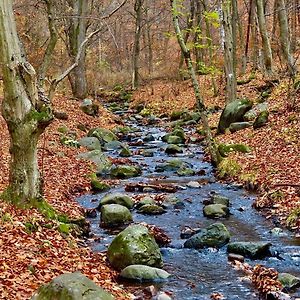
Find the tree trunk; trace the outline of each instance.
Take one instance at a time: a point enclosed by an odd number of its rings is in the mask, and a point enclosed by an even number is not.
[[[266,23],[264,7],[264,1],[262,0],[256,0],[257,12],[259,27],[262,40],[262,46],[263,50],[264,58],[265,71],[267,76],[270,77],[273,75],[273,63],[272,52],[270,42],[270,40],[268,36],[268,32]]]
[[[135,24],[135,31],[134,42],[132,58],[132,88],[135,89],[138,87],[139,83],[139,68],[140,48],[140,43],[142,24],[142,8],[144,0],[135,0],[135,3],[134,8],[136,21]]]
[[[278,15],[279,24],[280,30],[280,37],[281,47],[284,59],[286,60],[288,69],[290,76],[294,76],[295,75],[297,71],[294,58],[291,52],[289,27],[286,8],[285,1],[283,0],[276,0]]]
[[[222,5],[223,13],[223,26],[225,35],[224,44],[224,58],[226,82],[226,102],[228,103],[236,100],[237,90],[236,74],[235,65],[235,51],[233,33],[232,29],[231,10],[231,2],[227,0],[223,0],[223,7]]]
[[[21,205],[27,204],[34,199],[38,199],[41,195],[41,190],[40,177],[38,169],[37,154],[37,143],[40,135],[51,121],[52,117],[51,109],[49,104],[39,92],[37,88],[37,78],[35,70],[26,60],[17,33],[13,12],[11,0],[2,0],[0,3],[0,59],[2,68],[4,87],[4,99],[2,105],[2,113],[4,118],[7,123],[10,136],[10,165],[9,186],[7,190],[7,199]]]
[[[70,5],[71,4],[75,17],[71,18],[69,31],[68,32],[68,40],[69,44],[68,47],[69,53],[73,61],[74,61],[78,53],[80,45],[82,44],[86,37],[87,27],[87,20],[86,18],[88,10],[88,0],[69,0]],[[71,84],[72,92],[74,97],[79,99],[83,99],[87,96],[88,92],[86,73],[86,45],[78,62],[78,66],[70,73],[69,78]]]
[[[171,4],[173,20],[174,28],[175,28],[176,36],[182,52],[184,56],[193,85],[196,101],[201,117],[202,125],[203,123],[203,128],[205,132],[208,149],[211,156],[211,160],[214,165],[218,165],[221,159],[221,158],[215,143],[208,123],[207,111],[205,106],[201,95],[200,88],[192,61],[189,49],[187,47],[184,42],[184,39],[179,25],[178,14],[177,0],[170,0]]]

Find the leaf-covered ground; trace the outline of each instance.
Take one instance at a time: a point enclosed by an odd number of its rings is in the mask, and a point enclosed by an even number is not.
[[[47,220],[36,210],[21,210],[0,200],[0,299],[29,299],[37,288],[42,284],[50,281],[53,277],[66,272],[81,271],[95,282],[115,295],[117,299],[129,299],[129,293],[121,289],[115,282],[116,274],[108,265],[105,254],[93,254],[90,249],[78,246],[76,239],[71,236],[64,236],[58,232],[56,222]],[[88,128],[100,126],[111,128],[114,124],[114,118],[105,109],[101,108],[99,117],[93,118],[82,113],[79,108],[79,102],[62,97],[56,97],[54,107],[57,111],[65,111],[68,115],[68,120],[55,120],[47,129],[40,141],[39,148],[39,162],[44,178],[44,187],[46,199],[60,212],[74,218],[82,216],[82,211],[75,199],[76,194],[89,190],[89,181],[87,176],[91,171],[91,166],[87,163],[76,159],[79,149],[62,146],[59,141],[60,135],[57,129],[62,126],[66,126],[70,130],[76,132],[78,137],[87,134],[77,128],[79,122]],[[9,144],[9,137],[5,122],[0,116],[0,164],[1,169],[0,184],[0,191],[4,190],[8,181]]]
[[[300,232],[300,121],[299,106],[300,94],[296,95],[296,106],[293,111],[288,109],[288,83],[285,79],[280,84],[275,86],[268,100],[270,115],[268,125],[256,130],[250,128],[234,133],[228,133],[217,137],[217,141],[221,143],[243,143],[253,148],[250,154],[231,154],[228,158],[238,162],[242,171],[231,179],[246,183],[250,181],[259,187],[259,193],[255,205],[264,211],[267,217],[272,217],[283,225],[287,225],[296,231]],[[192,86],[189,81],[179,82],[163,82],[157,81],[142,88],[134,94],[134,100],[132,106],[142,103],[155,114],[169,114],[175,111],[196,107]],[[210,80],[202,76],[199,80],[206,105],[209,109],[215,106],[224,107],[224,88],[218,79],[217,84],[220,88],[220,95],[213,98]],[[266,83],[258,77],[246,84],[238,86],[238,98],[247,97],[256,102],[259,97],[259,88]],[[220,112],[210,115],[210,123],[212,127],[217,127]]]

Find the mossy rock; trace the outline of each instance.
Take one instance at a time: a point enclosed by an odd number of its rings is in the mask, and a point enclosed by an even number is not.
[[[268,111],[263,111],[265,112],[261,112],[255,120],[253,124],[253,128],[256,129],[260,128],[266,125],[268,121],[269,113]]]
[[[245,113],[244,117],[243,117],[246,122],[254,121],[258,116],[259,114],[263,112],[267,112],[268,110],[268,105],[265,101],[264,103],[260,103],[256,105],[246,113]]]
[[[223,218],[228,217],[229,213],[229,209],[226,205],[220,204],[208,204],[210,205],[206,205],[203,209],[203,212],[205,217],[215,219],[219,218]]]
[[[138,210],[138,213],[149,215],[158,215],[162,214],[166,212],[164,208],[158,205],[154,204],[144,204],[146,205],[142,205]]]
[[[179,146],[174,144],[171,144],[167,146],[165,150],[165,153],[168,154],[173,155],[171,154],[183,153],[183,151],[182,147]]]
[[[239,254],[252,259],[262,258],[270,255],[270,249],[271,243],[267,242],[235,242],[228,244],[227,251],[228,253],[232,253]]]
[[[90,99],[84,99],[81,104],[80,107],[81,110],[86,114],[92,116],[97,116],[99,111],[99,105],[92,100]]]
[[[104,227],[113,227],[126,224],[133,221],[131,213],[128,208],[122,205],[116,204],[108,204],[106,205],[101,206],[101,226]]]
[[[87,136],[90,137],[96,137],[100,142],[102,146],[106,143],[107,143],[118,140],[117,136],[111,131],[109,129],[103,128],[94,128],[89,131]]]
[[[128,147],[123,147],[119,154],[119,156],[124,157],[128,157],[132,156],[132,153]]]
[[[218,146],[218,150],[221,156],[224,157],[229,156],[227,155],[231,152],[236,152],[247,153],[251,152],[251,148],[249,146],[242,144],[221,144]]]
[[[238,100],[228,103],[230,104],[227,104],[222,113],[219,122],[218,126],[217,133],[225,133],[225,130],[229,127],[231,123],[239,122],[243,121],[243,118],[246,112],[251,109],[251,108],[253,104],[249,99],[240,99],[242,100]]]
[[[145,205],[150,205],[148,204],[152,205],[156,204],[155,200],[153,198],[149,197],[145,197],[139,201],[136,205],[136,209],[137,207],[138,209]]]
[[[279,273],[278,276],[278,282],[279,280],[284,288],[284,289],[289,290],[293,289],[300,286],[300,278],[288,273]]]
[[[101,181],[96,178],[92,178],[91,181],[91,187],[94,192],[101,192],[106,191],[110,189],[110,186],[106,183]]]
[[[105,205],[110,204],[118,204],[126,207],[130,209],[133,207],[134,203],[132,199],[132,198],[125,194],[119,193],[112,193],[105,195],[100,201],[99,205],[98,206],[98,210],[101,206]]]
[[[114,296],[104,290],[82,274],[78,272],[73,273],[63,274],[51,280],[50,283],[41,286],[35,293],[32,297],[31,300],[70,300],[115,300]]]
[[[176,171],[181,168],[189,167],[191,166],[187,163],[179,159],[173,159],[161,164],[160,164],[155,167],[155,171],[159,172],[172,171]]]
[[[223,246],[229,242],[230,238],[230,234],[228,230],[224,224],[220,223],[216,223],[211,225],[206,228],[202,229],[197,233],[190,238],[184,243],[184,247],[186,248],[190,248],[199,249],[210,247],[219,248]]]
[[[121,271],[120,276],[121,277],[126,279],[129,280],[140,282],[159,282],[164,281],[171,276],[169,273],[161,269],[143,265],[130,265]]]
[[[86,147],[89,151],[96,150],[101,150],[101,145],[98,139],[94,137],[82,137],[78,142],[80,146]]]
[[[110,171],[110,175],[113,177],[120,178],[125,178],[136,177],[142,174],[141,168],[137,166],[121,165],[120,166],[116,166],[112,167]]]
[[[212,203],[215,204],[220,204],[224,205],[228,207],[230,204],[230,199],[227,197],[219,195],[213,195],[211,198]]]
[[[170,120],[173,121],[179,120],[182,116],[184,113],[184,111],[173,111],[170,116]]]
[[[186,176],[191,176],[195,175],[195,171],[193,169],[184,167],[179,169],[175,172],[180,176],[183,176],[188,177]]]
[[[138,264],[161,268],[163,264],[162,257],[159,247],[152,236],[150,235],[148,230],[145,226],[139,225],[131,225],[117,235],[114,239],[110,245],[108,249],[107,254],[109,261],[114,268],[120,271],[130,265],[134,265]]]
[[[169,144],[182,144],[184,141],[179,136],[173,135],[171,134],[173,133],[169,133],[162,137],[162,141],[163,141]]]

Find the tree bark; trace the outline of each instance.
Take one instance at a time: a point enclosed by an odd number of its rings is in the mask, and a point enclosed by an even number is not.
[[[268,77],[271,77],[273,74],[273,62],[272,51],[268,34],[265,16],[264,4],[264,0],[256,0],[257,12],[259,26],[261,38],[262,40],[262,45],[264,57],[265,72]]]
[[[37,153],[37,143],[40,135],[53,119],[50,106],[45,97],[38,92],[37,83],[37,77],[34,68],[27,62],[18,38],[11,0],[2,0],[0,3],[0,60],[2,68],[4,87],[4,99],[2,105],[2,114],[8,126],[10,137],[10,165],[9,186],[7,190],[7,199],[18,204],[28,204],[31,200],[40,198],[41,194],[41,182],[38,168]]]
[[[87,22],[88,2],[90,1],[84,0],[69,0],[74,13],[75,17],[71,18],[70,27],[68,33],[68,43],[69,53],[73,61],[74,61],[78,53],[80,45],[82,44],[86,37],[87,27]],[[71,84],[72,92],[74,97],[79,99],[83,99],[87,96],[88,92],[88,88],[86,74],[86,45],[76,67],[70,74],[69,79]]]
[[[284,59],[286,60],[288,69],[290,76],[294,76],[296,74],[297,70],[294,58],[291,52],[290,34],[286,8],[285,1],[283,0],[276,0],[276,7],[278,12],[278,16],[280,32],[280,37],[281,47]]]
[[[174,28],[175,28],[176,36],[182,52],[184,56],[193,85],[197,105],[200,113],[203,126],[205,132],[208,149],[211,156],[211,160],[214,165],[218,165],[221,159],[221,157],[219,153],[213,138],[208,122],[207,111],[205,106],[203,100],[200,90],[200,88],[192,61],[191,57],[190,52],[186,45],[179,25],[177,0],[170,0],[171,4],[173,20]]]
[[[135,27],[135,31],[134,42],[132,58],[132,88],[135,89],[138,87],[139,83],[139,68],[140,48],[140,42],[142,26],[142,8],[144,1],[145,0],[135,0],[134,10],[135,12],[135,20],[136,18]]]
[[[223,6],[222,4],[223,14],[223,26],[225,35],[224,44],[224,58],[226,82],[226,102],[228,103],[236,100],[237,90],[236,74],[235,65],[236,57],[234,42],[232,26],[231,13],[231,1],[223,0]]]

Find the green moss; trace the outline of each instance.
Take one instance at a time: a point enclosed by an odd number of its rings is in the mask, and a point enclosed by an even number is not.
[[[107,184],[98,180],[99,179],[91,179],[91,186],[93,191],[100,192],[106,191],[110,189],[110,186]]]
[[[286,222],[288,227],[291,228],[295,226],[300,217],[300,208],[298,208],[294,209],[290,214],[289,217],[288,217]]]
[[[218,168],[218,174],[220,178],[224,178],[228,176],[230,177],[234,177],[238,175],[239,174],[241,170],[241,166],[235,160],[227,158],[225,158],[219,163]]]
[[[226,157],[230,152],[236,152],[247,153],[251,152],[251,148],[249,146],[242,144],[221,144],[218,146],[218,150],[219,152],[222,157]]]
[[[25,222],[24,224],[26,232],[29,233],[36,232],[38,230],[38,226],[36,222],[32,221],[34,222]]]
[[[59,232],[64,234],[69,235],[70,231],[70,225],[65,223],[61,223],[60,225],[59,223],[58,230]]]

